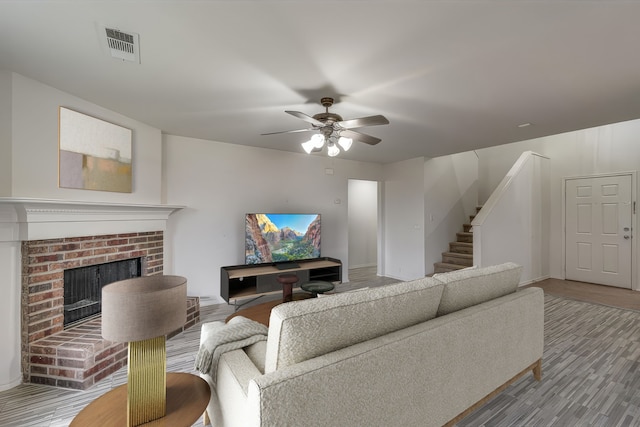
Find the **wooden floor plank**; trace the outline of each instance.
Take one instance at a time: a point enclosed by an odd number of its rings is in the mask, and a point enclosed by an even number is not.
[[[533,284],[528,286],[541,287],[545,292],[553,295],[565,297],[587,302],[602,304],[614,307],[633,309],[640,310],[640,292],[628,289],[596,284],[550,278]]]

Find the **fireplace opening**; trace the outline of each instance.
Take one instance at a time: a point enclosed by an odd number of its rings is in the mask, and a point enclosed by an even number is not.
[[[140,277],[142,272],[142,258],[137,258],[130,259],[64,270],[64,327],[67,328],[101,314],[101,291],[102,287],[112,282]]]

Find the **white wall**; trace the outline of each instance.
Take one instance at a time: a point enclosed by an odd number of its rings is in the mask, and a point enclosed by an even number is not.
[[[472,223],[474,238],[474,263],[482,267],[507,262],[514,262],[524,267],[519,284],[527,284],[549,278],[548,256],[549,238],[549,193],[550,181],[549,177],[550,167],[548,159],[529,151],[522,154],[487,201]]]
[[[11,141],[11,118],[12,100],[11,77],[11,73],[0,70],[0,162],[0,197],[6,197],[10,195],[11,191],[12,156]]]
[[[469,215],[474,214],[478,201],[477,189],[478,159],[474,151],[429,159],[424,162],[424,197],[425,213],[424,218],[425,274],[431,274],[434,270],[434,263],[442,261],[442,253],[449,250],[449,242],[456,241],[456,233],[462,231],[462,225],[470,221]]]
[[[378,208],[378,183],[374,181],[355,180],[351,178],[348,182],[348,255],[350,268],[367,267],[375,266],[377,262]]]
[[[564,279],[564,265],[562,217],[563,213],[563,178],[617,172],[637,171],[640,165],[640,119],[577,131],[500,146],[478,150],[479,160],[479,198],[483,202],[523,151],[531,150],[550,158],[550,217],[549,268],[551,277]],[[638,199],[635,193],[634,200]]]
[[[12,74],[13,106],[11,118],[12,176],[11,193],[4,196],[21,197],[141,204],[161,204],[162,153],[161,134],[159,130],[66,93],[16,74]],[[121,193],[58,188],[58,106],[62,106],[127,128],[132,129],[133,169],[133,193]],[[1,158],[5,156],[5,147],[0,146],[3,150]]]
[[[170,216],[167,237],[171,259],[165,261],[165,265],[172,273],[188,277],[189,294],[211,298],[220,303],[220,266],[244,264],[244,215],[248,212],[297,212],[320,213],[322,222],[322,255],[340,259],[343,263],[343,279],[347,277],[348,259],[348,235],[347,204],[348,179],[380,180],[381,165],[319,156],[285,152],[169,135],[164,135],[163,140],[165,159],[166,202],[173,205],[185,205],[189,207]],[[326,169],[333,169],[333,175],[326,174]]]
[[[402,280],[410,280],[425,276],[424,237],[424,157],[384,165],[383,170],[384,177],[383,198],[384,255],[383,259],[384,267],[380,274]]]

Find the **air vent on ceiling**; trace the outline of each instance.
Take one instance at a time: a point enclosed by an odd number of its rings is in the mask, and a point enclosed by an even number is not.
[[[106,37],[107,47],[112,57],[128,61],[140,63],[139,46],[139,35],[131,32],[126,32],[111,28],[104,27],[104,36]]]

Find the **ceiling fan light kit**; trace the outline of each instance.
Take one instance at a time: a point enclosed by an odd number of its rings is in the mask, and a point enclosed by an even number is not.
[[[333,157],[339,154],[340,150],[338,144],[345,152],[348,151],[352,144],[352,138],[339,137],[337,140],[338,145],[336,145],[335,136],[330,136],[328,140],[328,155]],[[320,151],[323,147],[326,141],[324,135],[320,134],[314,134],[310,140],[300,143],[306,153],[309,154],[315,151]]]
[[[354,139],[355,140],[371,145],[375,145],[381,141],[381,139],[350,129],[368,126],[388,124],[389,122],[384,116],[380,115],[344,120],[340,115],[329,112],[329,107],[333,105],[333,98],[327,97],[321,99],[321,104],[326,108],[325,112],[316,114],[312,117],[297,111],[284,111],[311,124],[312,128],[261,134],[268,135],[286,133],[294,133],[308,131],[312,131],[317,132],[307,141],[300,144],[307,154],[321,150],[327,142],[327,154],[331,157],[337,156],[340,152],[339,145],[345,151],[349,150]]]
[[[335,143],[331,142],[328,144],[327,151],[328,149],[328,154],[330,157],[334,157],[338,155],[340,153],[340,149],[337,147]]]
[[[352,139],[350,138],[343,137],[341,136],[338,141],[339,145],[343,148],[344,151],[348,151],[352,144]]]

